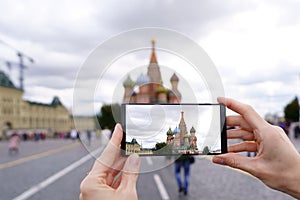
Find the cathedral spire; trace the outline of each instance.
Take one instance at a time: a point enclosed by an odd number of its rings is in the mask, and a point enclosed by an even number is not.
[[[158,65],[158,64],[155,51],[155,41],[153,38],[151,41],[152,45],[152,49],[150,61],[148,68],[147,74],[150,79],[150,82],[153,83],[158,84],[162,84],[162,79],[160,69]],[[156,91],[156,87],[154,87],[153,90],[154,91],[153,96]]]
[[[181,113],[181,117],[179,125],[180,135],[180,142],[181,146],[184,145],[184,136],[188,133],[187,130],[186,124],[184,118],[184,112],[182,109]]]
[[[185,122],[184,121],[184,112],[185,111],[181,110],[181,121]]]
[[[152,51],[151,56],[150,63],[156,63],[157,65],[157,61],[155,51],[155,39],[153,39],[151,40],[152,46]]]

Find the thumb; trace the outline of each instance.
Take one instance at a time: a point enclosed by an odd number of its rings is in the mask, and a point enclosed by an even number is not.
[[[228,153],[226,154],[214,156],[212,160],[214,163],[228,166],[245,171],[252,174],[254,167],[253,162],[253,158],[249,158],[235,153]]]
[[[127,159],[123,168],[122,173],[121,181],[120,186],[123,188],[135,188],[136,186],[137,179],[141,161],[138,155],[139,154],[131,154]]]

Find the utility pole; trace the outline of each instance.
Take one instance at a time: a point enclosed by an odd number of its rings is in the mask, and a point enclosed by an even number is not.
[[[32,58],[25,55],[19,51],[18,50],[17,55],[19,58],[19,68],[20,72],[19,77],[20,85],[20,89],[23,90],[24,88],[24,83],[23,85],[24,77],[24,70],[26,67],[24,64],[24,58],[26,58],[32,63],[34,63],[34,60]]]
[[[19,63],[17,64],[19,68],[19,79],[20,83],[19,87],[22,91],[24,88],[24,82],[23,84],[24,78],[24,70],[27,66],[24,65],[24,58],[28,60],[30,63],[34,63],[34,60],[30,57],[26,55],[22,52],[18,50],[14,47],[0,39],[0,43],[1,43],[7,46],[16,52],[16,54],[19,58]],[[12,64],[16,64],[8,61],[6,63],[7,67],[11,68]]]

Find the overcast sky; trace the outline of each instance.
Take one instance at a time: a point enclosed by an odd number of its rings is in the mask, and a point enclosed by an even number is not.
[[[173,131],[177,126],[179,129],[179,125],[181,117],[181,111],[184,111],[184,120],[186,124],[188,133],[190,133],[190,129],[194,127],[196,131],[197,143],[198,148],[203,149],[205,145],[213,149],[221,149],[220,139],[221,135],[220,117],[220,110],[218,105],[209,106],[207,105],[162,105],[128,105],[126,108],[126,141],[129,142],[134,138],[145,148],[151,148],[155,147],[155,144],[159,142],[166,142],[167,135],[166,134],[169,128]]]
[[[174,1],[170,0],[160,1],[156,0],[143,1],[135,0],[123,2],[113,0],[105,1],[13,1],[5,0],[0,2],[0,10],[1,14],[0,23],[0,68],[10,75],[18,86],[18,72],[15,67],[9,72],[3,62],[4,60],[18,61],[14,50],[3,43],[7,43],[36,60],[34,64],[24,61],[28,66],[25,72],[25,99],[50,103],[54,95],[59,96],[65,106],[71,108],[73,100],[73,87],[77,72],[89,54],[97,45],[120,32],[135,28],[152,27],[158,27],[170,29],[183,33],[198,43],[208,54],[216,66],[222,78],[226,96],[236,98],[244,102],[251,104],[263,115],[269,112],[274,113],[280,113],[285,105],[300,93],[300,83],[299,79],[300,67],[300,14],[300,0],[260,0],[238,1],[234,0],[220,1],[216,0],[202,1]],[[149,54],[145,53],[145,57],[134,55],[128,57],[122,64],[126,66],[132,64],[142,66],[148,64]],[[98,107],[103,103],[110,103],[111,99],[109,93],[102,92],[97,98]],[[162,54],[158,62],[169,63]],[[116,80],[109,80],[115,83],[119,83],[124,80],[123,76]],[[135,79],[138,75],[132,75]]]

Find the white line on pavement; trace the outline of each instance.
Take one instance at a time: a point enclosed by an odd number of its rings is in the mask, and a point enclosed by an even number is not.
[[[57,180],[73,170],[86,162],[94,156],[91,155],[95,155],[101,151],[103,149],[98,149],[94,151],[83,157],[79,160],[73,163],[72,164],[53,175],[49,177],[43,181],[32,187],[18,196],[13,199],[14,200],[25,200],[27,199],[44,188],[48,186]]]
[[[147,162],[149,165],[153,165],[153,163],[151,157],[146,156],[148,157],[146,157]]]
[[[159,175],[158,174],[154,174],[154,179],[158,189],[161,196],[162,200],[169,200],[170,198],[162,181]]]

